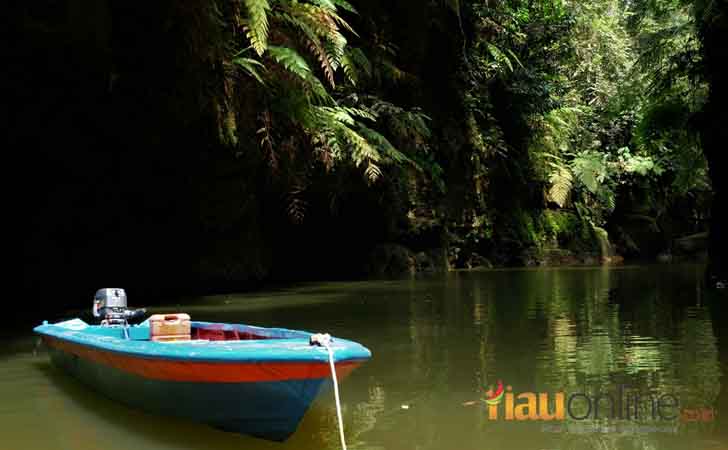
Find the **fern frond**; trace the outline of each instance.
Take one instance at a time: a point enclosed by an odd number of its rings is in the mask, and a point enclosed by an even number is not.
[[[432,121],[432,118],[425,114],[420,111],[409,111],[407,114],[408,120],[411,126],[411,129],[420,136],[425,139],[430,138],[432,134],[430,127],[427,123]]]
[[[253,48],[259,56],[262,56],[267,47],[269,24],[267,14],[270,10],[270,6],[268,0],[245,0],[245,4],[248,11],[247,36],[250,41]]]
[[[336,69],[336,63],[330,59],[329,55],[325,47],[316,35],[309,36],[309,43],[308,47],[314,55],[319,61],[325,77],[331,86],[335,88],[334,72]]]
[[[337,13],[335,9],[333,10],[313,4],[306,4],[298,3],[298,11],[306,11],[309,16],[316,19],[321,25],[329,29],[332,33],[337,32],[339,27],[343,28],[355,36],[359,37],[355,30]]]
[[[358,14],[357,10],[349,3],[347,1],[343,0],[331,0],[336,6],[346,11],[354,14]]]
[[[338,33],[331,36],[325,43],[324,47],[333,70],[337,70],[340,65],[345,53],[347,42],[346,38],[342,34]]]
[[[286,80],[275,87],[278,92],[285,93],[285,95],[277,95],[271,98],[271,108],[276,116],[280,116],[285,117],[285,121],[289,121],[299,125],[303,128],[309,128],[314,127],[317,122],[312,106],[310,89],[301,88],[297,83],[298,79],[293,80]]]
[[[329,128],[323,128],[321,131],[322,145],[325,149],[329,151],[332,159],[335,160],[339,160],[344,158],[344,150],[341,145],[342,143],[339,139],[336,130]]]
[[[355,121],[348,111],[340,107],[335,107],[317,106],[319,107],[314,107],[322,121],[323,125],[333,126],[337,124],[354,125]]]
[[[309,88],[314,97],[319,104],[330,105],[335,104],[335,101],[331,96],[323,84],[319,79],[312,75],[311,75],[309,80]]]
[[[266,154],[271,168],[275,173],[278,169],[278,157],[273,148],[272,129],[272,119],[269,111],[265,110],[260,117],[262,124],[261,128],[257,130],[256,134],[260,135],[260,145]]]
[[[358,76],[356,68],[350,58],[348,54],[345,53],[341,59],[341,66],[345,75],[349,81],[353,86],[357,86],[358,80]]]
[[[334,73],[338,65],[338,61],[332,60],[327,43],[322,42],[321,37],[321,30],[316,31],[313,27],[317,24],[311,22],[307,16],[298,16],[282,12],[276,14],[276,17],[296,28],[303,33],[306,46],[319,61],[327,81],[335,88]]]
[[[306,187],[304,183],[296,180],[288,193],[288,201],[287,212],[292,222],[298,224],[302,223],[307,207],[307,202],[302,198]]]
[[[335,65],[330,60],[325,50],[321,47],[315,47],[315,53],[320,62],[322,68],[324,72],[325,77],[332,87],[336,87],[334,76],[334,72],[336,69]]]
[[[306,81],[309,81],[311,77],[311,70],[304,58],[297,52],[293,49],[286,47],[270,46],[268,50],[271,57],[279,64],[293,74]]]
[[[336,11],[336,7],[335,3],[331,0],[310,0],[311,3],[324,9],[331,11]]]
[[[404,140],[420,143],[431,136],[431,132],[427,122],[432,119],[419,110],[415,109],[408,111],[389,102],[378,99],[373,97],[374,101],[370,109],[379,116],[383,117],[394,135]]]
[[[359,37],[358,33],[341,17],[338,14],[334,13],[330,13],[330,15],[338,25],[342,27],[344,29],[353,34],[354,36]]]
[[[616,197],[614,193],[611,189],[602,189],[599,193],[598,197],[608,212],[612,212],[616,207]]]
[[[336,155],[335,153],[339,150],[338,142],[336,139],[335,134],[329,129],[322,129],[319,131],[311,134],[311,142],[315,149],[314,152],[319,155],[319,159],[324,165],[327,172],[332,169]]]
[[[358,132],[369,142],[373,144],[378,148],[379,152],[395,163],[407,163],[414,164],[412,160],[393,146],[386,137],[378,132],[359,123],[358,126]]]
[[[381,161],[381,156],[375,147],[371,145],[368,141],[355,131],[347,127],[340,127],[339,130],[344,141],[348,143],[351,148],[351,155],[355,165],[360,166],[364,163],[375,163]]]
[[[381,177],[382,173],[378,166],[372,162],[369,161],[365,170],[365,175],[368,179],[371,184]]]
[[[550,174],[549,181],[551,186],[548,192],[548,196],[550,200],[556,203],[563,208],[567,202],[573,186],[573,177],[571,171],[567,168],[563,166],[559,166],[555,171]]]
[[[597,152],[593,151],[583,151],[575,156],[571,163],[571,170],[576,178],[594,195],[598,192],[603,182],[607,176],[607,166],[605,165],[604,156]]]
[[[306,208],[306,203],[300,198],[291,196],[289,199],[289,203],[287,208],[287,212],[289,217],[293,223],[297,224],[301,224],[304,220]]]
[[[291,14],[310,24],[313,30],[320,36],[325,38],[332,35],[339,33],[339,27],[333,17],[333,13],[328,10],[309,3],[292,3],[288,9]]]
[[[254,78],[262,84],[265,84],[262,78],[258,72],[257,68],[265,69],[265,66],[260,62],[254,59],[245,57],[237,57],[232,59],[232,63],[242,68],[246,73]]]
[[[380,62],[380,68],[383,74],[388,78],[393,81],[398,82],[403,81],[407,79],[414,79],[415,77],[409,73],[397,67],[391,60],[385,59]]]
[[[371,63],[365,54],[360,48],[354,47],[347,47],[345,50],[345,54],[347,58],[351,61],[353,67],[362,70],[367,77],[372,77],[372,65]]]
[[[525,67],[515,53],[509,48],[506,49],[506,50],[508,54],[522,69],[525,69]]]
[[[376,113],[363,108],[343,107],[339,107],[351,115],[354,116],[366,119],[373,121],[376,121],[377,117]]]
[[[487,43],[487,48],[489,52],[495,61],[500,67],[501,71],[504,64],[512,73],[513,69],[513,66],[510,60],[506,54],[495,45],[491,43]]]

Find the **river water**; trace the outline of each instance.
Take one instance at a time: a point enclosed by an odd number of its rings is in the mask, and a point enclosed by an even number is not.
[[[589,449],[728,449],[728,394],[723,376],[728,368],[725,296],[701,289],[702,266],[668,266],[456,272],[436,277],[396,281],[314,284],[272,292],[191,299],[175,307],[151,308],[151,312],[185,311],[198,320],[234,322],[320,331],[358,341],[371,349],[374,357],[340,385],[347,441],[350,449],[478,449],[556,450]],[[139,412],[101,397],[52,367],[43,348],[31,334],[6,342],[0,351],[0,450],[173,449],[277,449],[318,450],[339,448],[332,394],[324,391],[289,442],[279,444],[213,430],[205,426]],[[546,422],[540,414],[542,395],[547,413],[556,411],[560,392],[564,397],[563,417]],[[500,381],[509,389],[494,407],[484,401]],[[513,401],[511,419],[507,420],[508,395]]]

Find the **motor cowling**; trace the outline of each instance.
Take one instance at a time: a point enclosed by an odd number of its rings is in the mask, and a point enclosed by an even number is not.
[[[127,296],[125,290],[120,288],[104,288],[97,291],[95,295],[92,312],[95,318],[102,318],[101,325],[122,325],[127,323],[128,321],[136,319],[142,316],[146,313],[146,309],[134,310],[127,309]]]

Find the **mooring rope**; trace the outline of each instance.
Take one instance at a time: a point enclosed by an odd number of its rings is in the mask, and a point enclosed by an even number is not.
[[[334,393],[337,417],[340,438],[342,450],[347,450],[345,439],[339,392],[336,372],[334,360],[334,352],[331,346],[331,336],[328,334],[315,334],[311,336],[310,341],[311,345],[317,345],[325,347],[328,353],[328,357],[334,389]]]

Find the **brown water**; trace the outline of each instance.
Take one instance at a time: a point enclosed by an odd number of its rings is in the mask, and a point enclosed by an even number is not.
[[[373,350],[373,359],[349,377],[341,387],[348,444],[351,449],[522,449],[545,450],[598,449],[728,449],[728,396],[723,376],[728,358],[727,335],[724,331],[726,298],[701,290],[702,268],[697,266],[646,267],[462,272],[434,278],[399,281],[318,284],[271,293],[200,298],[171,309],[186,311],[199,320],[238,322],[322,331],[359,341]],[[297,433],[284,445],[221,432],[188,422],[138,412],[101,397],[53,368],[33,336],[6,343],[0,355],[0,450],[171,449],[282,449],[315,450],[339,448],[331,391],[324,394],[306,416]],[[649,403],[640,404],[640,420],[609,418],[609,402],[602,402],[601,417],[579,420],[566,414],[564,421],[507,421],[501,408],[497,419],[490,420],[484,392],[500,379],[517,393],[584,394],[613,393],[621,383],[649,398],[672,394],[680,403],[665,414],[682,414],[682,420],[651,420]],[[584,396],[573,402],[571,411],[578,418],[587,412]]]

